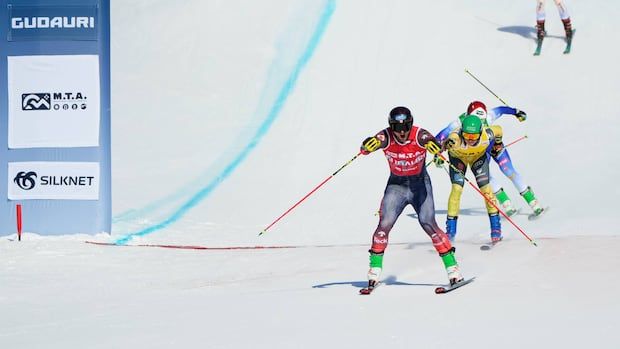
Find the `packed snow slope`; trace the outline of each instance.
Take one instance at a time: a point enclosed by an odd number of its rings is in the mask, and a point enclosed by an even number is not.
[[[272,0],[267,2],[191,0],[181,2],[127,0],[112,3],[113,191],[114,224],[111,235],[43,237],[27,232],[19,243],[9,231],[0,240],[0,346],[29,348],[192,347],[221,348],[412,347],[431,348],[616,347],[619,282],[615,279],[620,245],[614,218],[620,168],[616,163],[620,120],[617,110],[620,51],[612,43],[619,33],[620,6],[613,0],[566,2],[576,30],[572,54],[564,55],[563,29],[554,3],[547,2],[547,37],[540,57],[534,57],[535,1],[357,1]],[[507,221],[503,221],[504,242],[488,253],[478,247],[489,239],[489,225],[482,198],[466,184],[462,199],[456,250],[463,273],[477,281],[447,295],[434,295],[433,288],[447,281],[441,262],[409,206],[392,230],[384,261],[383,286],[370,296],[358,296],[358,289],[366,284],[369,245],[389,169],[381,152],[356,158],[259,238],[258,233],[357,154],[361,140],[387,126],[387,112],[398,104],[411,108],[416,124],[436,133],[463,112],[469,102],[477,98],[493,108],[503,101],[528,113],[525,123],[507,115],[499,120],[508,143],[527,134],[528,138],[509,147],[515,166],[549,210],[540,220],[528,221],[529,208],[506,178],[501,177],[505,189],[522,212],[513,221],[537,242],[535,246]],[[450,183],[445,171],[430,165],[438,223],[444,226]],[[135,245],[170,245],[220,249],[167,249]],[[84,244],[85,240],[129,245],[112,247]],[[465,72],[467,68],[500,98],[494,96]],[[245,249],[261,246],[290,248]]]

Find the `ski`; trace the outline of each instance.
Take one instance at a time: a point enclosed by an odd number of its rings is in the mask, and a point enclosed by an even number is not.
[[[453,285],[450,285],[442,286],[435,288],[435,293],[438,294],[442,294],[450,292],[454,290],[470,283],[474,281],[476,277],[471,277],[473,278],[465,279]]]
[[[371,285],[369,281],[369,285],[359,290],[359,294],[362,295],[368,295],[370,294],[377,288],[381,285],[381,282],[376,282],[372,284]]]
[[[571,35],[570,39],[568,36],[566,39],[566,46],[564,51],[563,54],[569,54],[571,50],[573,37],[576,31],[576,29],[572,29]]]
[[[542,45],[544,38],[544,37],[540,38],[537,38],[536,43],[537,41],[537,45],[535,51],[533,55],[535,56],[539,56],[541,53]]]
[[[481,250],[485,251],[490,250],[494,247],[500,242],[503,240],[503,236],[500,240],[493,242],[484,244],[480,246],[480,250]]]
[[[546,207],[545,207],[541,213],[537,214],[533,213],[528,215],[528,220],[532,221],[535,220],[539,219],[540,217],[548,211],[550,207],[548,206]]]

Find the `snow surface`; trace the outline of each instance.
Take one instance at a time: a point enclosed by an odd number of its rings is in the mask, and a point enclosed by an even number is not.
[[[533,57],[535,1],[388,1],[353,0],[187,1],[124,0],[112,2],[113,226],[112,235],[44,237],[27,231],[19,243],[13,233],[0,237],[0,348],[412,348],[617,348],[620,282],[614,281],[619,263],[620,240],[614,220],[620,173],[617,163],[619,115],[617,109],[620,51],[612,45],[619,32],[620,7],[616,0],[566,2],[577,31],[572,54],[563,56],[562,26],[552,1],[547,4],[547,37],[541,57]],[[474,283],[447,295],[434,295],[433,288],[448,281],[440,260],[408,207],[393,229],[384,264],[384,284],[371,296],[356,295],[366,281],[369,244],[388,171],[381,153],[357,158],[261,237],[259,232],[356,154],[361,140],[386,126],[386,114],[395,104],[411,106],[417,124],[436,132],[461,113],[472,99],[481,99],[491,107],[502,103],[463,71],[466,67],[506,102],[529,113],[525,124],[508,117],[499,120],[507,142],[527,134],[528,139],[510,147],[515,165],[550,211],[538,221],[527,221],[528,208],[505,177],[503,183],[522,213],[514,219],[539,245],[534,246],[504,220],[505,243],[486,253],[478,250],[490,233],[482,199],[466,184],[455,247],[464,275],[477,277]],[[450,184],[444,170],[431,167],[438,221],[443,227]],[[172,249],[134,246],[148,244],[225,248],[217,250]],[[85,244],[84,240],[125,243],[132,246],[114,247]],[[291,247],[274,249],[224,249],[257,246]]]

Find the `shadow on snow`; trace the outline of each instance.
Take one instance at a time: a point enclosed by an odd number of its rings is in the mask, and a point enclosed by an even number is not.
[[[396,276],[392,275],[381,281],[383,284],[387,285],[410,286],[423,286],[434,287],[443,286],[442,284],[424,283],[410,283],[406,282],[398,281]],[[356,288],[362,288],[367,286],[368,282],[366,281],[348,281],[344,282],[337,282],[321,284],[312,286],[312,288],[326,288],[334,286],[347,285],[352,286]]]

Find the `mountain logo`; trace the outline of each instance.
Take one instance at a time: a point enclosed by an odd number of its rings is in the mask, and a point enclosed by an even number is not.
[[[22,94],[22,110],[26,111],[35,110],[51,110],[51,93],[28,93],[26,94]]]

